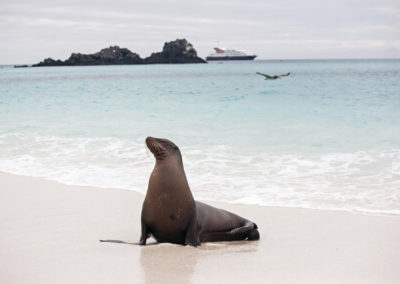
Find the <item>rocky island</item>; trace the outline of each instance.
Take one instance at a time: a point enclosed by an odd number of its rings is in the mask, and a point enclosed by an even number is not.
[[[140,58],[138,54],[132,52],[126,48],[121,48],[117,46],[110,46],[109,48],[105,48],[94,54],[90,54],[72,53],[68,59],[64,61],[48,58],[37,64],[33,65],[33,67],[48,66],[76,66],[99,65],[108,65],[131,64],[143,64],[144,60]]]
[[[173,63],[177,64],[182,63],[206,63],[206,61],[201,58],[197,56],[197,53],[192,44],[185,39],[177,39],[177,40],[165,43],[162,52],[153,53],[148,57],[144,59],[146,64],[162,64]]]
[[[126,48],[121,48],[117,46],[112,46],[105,48],[94,54],[90,54],[72,53],[70,57],[65,61],[57,60],[50,58],[45,59],[39,63],[32,65],[33,67],[52,66],[78,66],[101,65],[127,65],[150,64],[165,64],[172,63],[176,64],[187,63],[206,63],[206,61],[196,55],[197,53],[192,44],[185,39],[177,39],[177,40],[165,43],[162,52],[153,53],[147,58],[143,59],[137,54],[132,52]]]

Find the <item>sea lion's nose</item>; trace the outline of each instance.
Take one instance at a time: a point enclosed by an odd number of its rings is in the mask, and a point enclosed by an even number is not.
[[[146,145],[147,145],[148,147],[152,144],[150,143],[156,139],[150,136],[148,136],[145,140]]]

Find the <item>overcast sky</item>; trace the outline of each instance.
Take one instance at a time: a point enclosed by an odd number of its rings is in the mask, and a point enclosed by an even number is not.
[[[184,37],[193,44],[199,56],[204,57],[216,46],[250,50],[258,55],[258,59],[353,58],[400,58],[400,0],[281,0],[277,1],[261,0],[215,0],[211,1],[153,0],[143,1],[125,0],[0,0],[0,64],[36,63],[47,57],[66,60],[72,52],[92,53],[111,45],[126,47],[144,57],[161,50],[164,42]]]

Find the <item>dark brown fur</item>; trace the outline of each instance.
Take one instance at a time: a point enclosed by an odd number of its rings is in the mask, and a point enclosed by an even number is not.
[[[259,232],[256,224],[230,212],[210,206],[194,200],[187,181],[179,148],[172,142],[166,139],[147,137],[146,144],[156,159],[156,163],[149,180],[148,190],[142,208],[141,223],[142,231],[139,245],[145,245],[147,239],[151,233],[158,242],[167,242],[186,245],[198,246],[203,242],[214,241],[259,240]]]

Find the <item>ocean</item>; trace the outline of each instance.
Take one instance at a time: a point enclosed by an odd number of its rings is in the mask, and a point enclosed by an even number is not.
[[[180,147],[189,184],[196,199],[271,206],[297,207],[349,211],[372,214],[400,214],[400,60],[301,60],[259,61],[249,62],[229,62],[204,64],[22,68],[0,67],[0,171],[8,173],[44,178],[68,184],[127,189],[145,194],[149,177],[154,165],[154,158],[145,146],[144,140],[148,136],[168,138]],[[290,72],[290,76],[275,80],[267,80],[255,73],[280,74]]]

